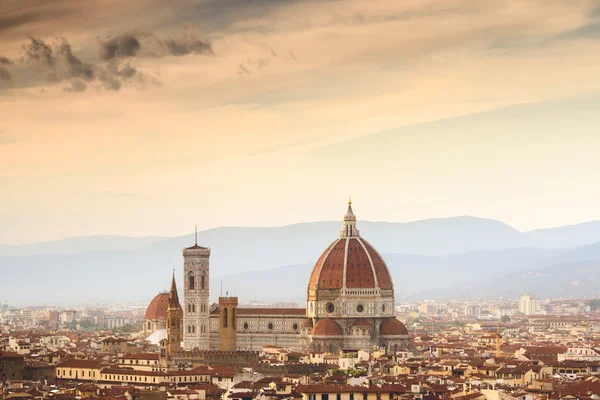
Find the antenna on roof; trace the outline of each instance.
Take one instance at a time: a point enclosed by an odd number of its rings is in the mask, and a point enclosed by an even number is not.
[[[195,226],[195,244],[197,247],[197,223]]]

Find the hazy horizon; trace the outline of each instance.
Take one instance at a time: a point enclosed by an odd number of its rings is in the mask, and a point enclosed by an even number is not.
[[[581,225],[600,221],[600,220],[592,220],[563,225],[541,227],[525,230],[521,230],[503,221],[497,219],[468,215],[451,216],[420,219],[407,221],[389,221],[381,220],[377,221],[367,220],[358,220],[358,226],[361,222],[372,223],[401,224],[408,224],[426,221],[451,219],[468,218],[487,220],[501,223],[521,233],[546,230]],[[117,232],[115,233],[92,234],[86,235],[61,237],[45,240],[17,243],[0,243],[0,245],[9,246],[18,246],[29,245],[48,242],[48,243],[77,238],[110,237],[122,237],[136,239],[163,238],[165,239],[193,235],[195,230],[184,232],[176,232],[172,235],[148,234],[137,236],[124,235]],[[332,223],[339,222],[341,227],[341,218],[338,220],[320,220],[296,222],[270,225],[222,225],[209,227],[202,229],[198,228],[198,232],[208,231],[213,229],[228,228],[275,228],[286,227],[295,225],[321,223]]]

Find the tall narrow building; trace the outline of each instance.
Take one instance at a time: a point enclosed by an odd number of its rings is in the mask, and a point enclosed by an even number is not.
[[[237,351],[237,317],[238,297],[219,297],[220,329],[219,327],[220,344],[219,349],[222,351]]]
[[[181,350],[181,343],[183,338],[181,334],[183,314],[178,296],[174,272],[173,275],[167,309],[167,333],[168,331],[167,340],[167,353],[169,356],[176,352]]]
[[[183,249],[184,269],[184,330],[183,334],[184,350],[191,350],[196,349],[203,350],[209,350],[209,313],[210,309],[209,296],[209,267],[210,249],[197,245],[197,233],[196,235],[195,245],[191,247]]]

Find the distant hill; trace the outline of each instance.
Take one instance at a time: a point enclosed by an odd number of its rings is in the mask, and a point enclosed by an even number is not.
[[[79,237],[75,237],[54,241],[20,245],[0,245],[0,256],[25,256],[51,254],[75,254],[83,252],[105,250],[103,251],[134,249],[161,241],[166,239],[163,237],[153,237],[133,238],[125,236],[109,235],[97,235],[99,236]]]
[[[501,279],[533,270],[548,268],[554,263],[568,267],[576,262],[600,260],[600,251],[588,243],[600,242],[600,222],[521,233],[502,222],[472,217],[444,218],[405,223],[359,221],[362,235],[382,253],[392,271],[398,298],[440,297],[481,295],[483,291],[479,286],[494,279],[494,293],[506,296],[516,291]],[[18,246],[0,246],[0,269],[11,272],[0,281],[0,301],[8,300],[15,304],[86,303],[93,301],[149,301],[160,289],[166,289],[173,267],[180,279],[182,264],[182,248],[193,244],[193,234],[172,238],[134,238],[110,236],[65,239],[60,241]],[[218,296],[221,280],[225,289],[237,294],[243,299],[278,300],[304,299],[308,275],[321,252],[338,236],[341,222],[318,222],[278,227],[254,228],[224,227],[198,232],[198,244],[211,247],[211,285],[213,297]],[[590,282],[592,293],[597,283]]]

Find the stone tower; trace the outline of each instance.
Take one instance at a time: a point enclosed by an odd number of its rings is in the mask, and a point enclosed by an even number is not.
[[[219,326],[220,346],[220,351],[237,351],[237,315],[238,297],[219,297],[220,327]]]
[[[197,245],[197,232],[195,238],[195,245],[191,247],[183,249],[184,269],[184,323],[183,327],[184,349],[189,350],[197,349],[204,350],[209,350],[209,311],[210,307],[209,298],[209,267],[210,249],[203,247]]]
[[[175,279],[175,275],[173,274],[172,282],[169,296],[169,300],[167,308],[167,330],[168,334],[167,336],[166,351],[168,356],[170,356],[174,353],[181,350],[182,332],[182,325],[183,313],[179,301]]]

